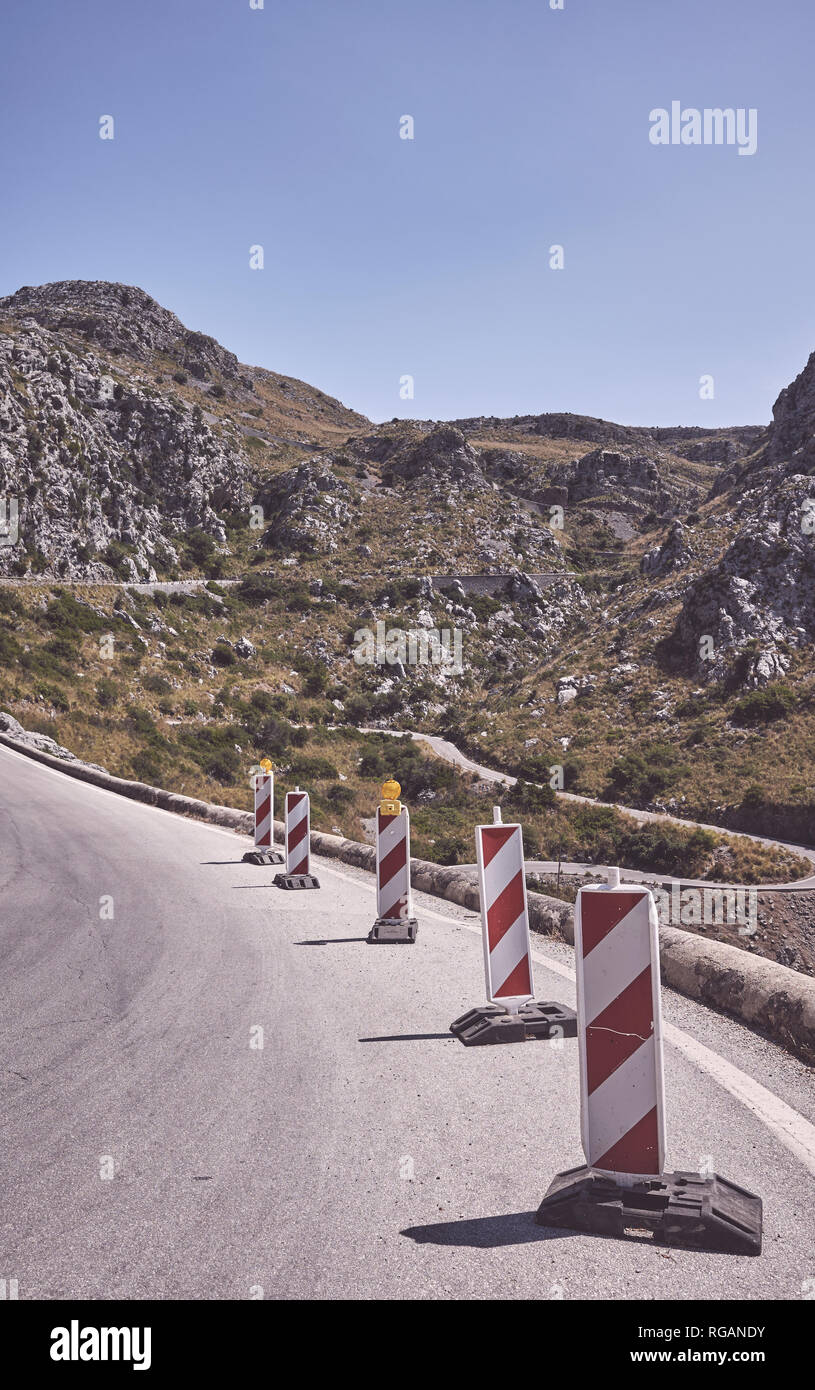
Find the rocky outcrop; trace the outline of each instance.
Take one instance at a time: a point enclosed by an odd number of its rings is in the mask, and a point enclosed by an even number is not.
[[[237,357],[208,335],[186,329],[175,314],[161,306],[143,290],[117,283],[100,281],[69,281],[21,288],[15,294],[0,299],[0,318],[30,319],[65,339],[73,337],[114,356],[124,355],[136,361],[151,362],[156,354],[163,354],[202,381],[215,375],[233,379],[239,377],[240,367]]]
[[[765,459],[768,463],[790,462],[796,472],[808,472],[815,463],[815,352],[812,352],[803,370],[788,387],[781,391],[773,408],[773,419],[770,427]]]
[[[737,433],[701,439],[692,442],[676,441],[677,452],[690,461],[717,464],[731,465],[746,457],[757,446],[766,433],[761,427],[746,427],[745,430]]]
[[[0,711],[0,733],[5,734],[26,750],[34,750],[65,762],[72,763],[107,776],[107,771],[102,765],[81,762],[74,753],[61,745],[48,735],[26,730],[12,715],[5,711]]]
[[[660,577],[686,567],[693,558],[693,552],[686,527],[677,519],[671,526],[663,542],[645,553],[639,566],[643,575],[651,577]]]
[[[665,427],[627,426],[599,418],[564,412],[548,412],[537,415],[526,415],[509,418],[487,417],[470,417],[453,421],[466,435],[498,430],[503,434],[532,435],[548,438],[581,440],[603,446],[612,445],[647,448],[653,445],[663,445],[683,457],[721,463],[730,457],[743,457],[758,447],[766,433],[764,426],[744,426],[728,427],[726,431],[696,426],[671,426]]]
[[[579,583],[565,576],[549,583],[543,591],[530,576],[516,570],[504,588],[509,603],[488,618],[486,626],[488,632],[501,638],[492,653],[506,670],[513,670],[528,660],[530,639],[534,640],[535,647],[539,655],[554,653],[562,637],[575,623],[587,618],[592,611],[592,603]]]
[[[190,330],[141,289],[105,281],[69,281],[24,288],[0,300],[0,575],[35,575],[72,580],[152,581],[186,558],[178,539],[200,529],[227,551],[226,522],[253,501],[259,473],[268,474],[267,446],[275,444],[277,428],[316,443],[324,430],[368,425],[366,420],[306,383],[243,364],[211,336]],[[18,539],[14,545],[5,542],[6,501],[15,514]],[[207,547],[196,540],[191,562],[200,566]]]
[[[591,694],[596,690],[597,678],[592,674],[584,676],[566,676],[558,679],[556,691],[557,704],[562,706],[573,701],[583,694]]]
[[[629,503],[638,503],[643,509],[660,514],[672,506],[675,497],[662,480],[656,460],[646,455],[635,455],[601,449],[596,449],[583,456],[567,470],[566,477],[570,503],[579,502],[591,498],[607,496],[613,500],[623,500]]]
[[[317,457],[277,475],[264,486],[256,498],[264,508],[266,520],[272,523],[264,534],[264,544],[269,548],[315,553],[327,553],[337,550],[353,512],[353,500],[349,487],[334,474],[326,463]]]
[[[763,684],[778,678],[789,664],[783,648],[804,646],[815,638],[815,477],[793,476],[767,486],[759,498],[755,493],[743,497],[740,507],[741,524],[734,539],[714,567],[702,573],[689,587],[677,625],[676,640],[692,655],[702,676],[719,680],[739,669],[734,662],[749,644],[751,660],[741,662],[742,683]],[[705,646],[708,658],[698,658],[702,637],[713,639]],[[738,525],[739,516],[724,516],[723,524]]]
[[[398,456],[390,460],[389,467],[393,475],[407,482],[419,480],[446,485],[457,483],[471,489],[484,489],[490,486],[485,477],[478,452],[467,441],[461,431],[449,425],[442,425],[432,430],[427,436]]]
[[[513,602],[540,604],[543,599],[543,594],[540,587],[530,575],[517,569],[513,569],[507,581],[504,591]]]
[[[19,544],[0,548],[0,574],[22,574],[29,568],[53,577],[155,579],[155,566],[172,566],[178,557],[174,541],[178,533],[200,528],[221,542],[226,536],[220,513],[246,506],[251,500],[250,469],[242,443],[206,421],[202,411],[171,394],[160,394],[142,379],[118,376],[94,352],[73,350],[63,337],[31,320],[20,326],[13,335],[0,333],[0,496],[16,497],[19,511]]]

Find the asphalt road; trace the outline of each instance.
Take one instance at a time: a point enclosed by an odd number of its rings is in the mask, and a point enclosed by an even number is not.
[[[798,1298],[815,1272],[815,1103],[811,1071],[772,1043],[680,996],[665,991],[668,1161],[673,1168],[698,1168],[709,1154],[717,1171],[761,1194],[765,1205],[765,1253],[759,1258],[710,1255],[538,1228],[531,1216],[555,1173],[581,1162],[575,1042],[466,1050],[446,1032],[453,1018],[484,998],[480,934],[474,914],[417,894],[419,937],[415,947],[368,947],[363,941],[375,914],[372,878],[345,867],[318,862],[321,892],[284,893],[270,886],[274,871],[240,864],[245,839],[108,794],[0,748],[0,1034],[3,1125],[0,1137],[0,1277],[18,1279],[19,1298],[296,1298]],[[570,949],[541,939],[536,948],[536,996],[574,1003]]]

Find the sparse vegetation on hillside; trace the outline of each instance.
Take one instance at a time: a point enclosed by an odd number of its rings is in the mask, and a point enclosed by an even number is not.
[[[271,575],[228,590],[146,595],[112,590],[0,591],[0,643],[14,644],[12,661],[3,662],[0,703],[28,726],[36,728],[112,772],[249,810],[248,768],[263,754],[272,757],[281,784],[308,786],[313,798],[313,825],[362,839],[385,776],[396,774],[412,814],[414,853],[444,863],[473,862],[473,826],[489,815],[490,800],[471,778],[408,739],[358,732],[355,724],[405,714],[407,722],[437,723],[451,732],[444,715],[452,679],[467,702],[479,690],[471,675],[447,679],[435,686],[421,667],[411,680],[388,687],[387,667],[356,668],[346,645],[348,618],[366,599],[364,592],[344,585],[343,598],[326,605],[326,588],[290,611],[299,588]],[[507,816],[521,817],[529,858],[618,862],[629,867],[700,877],[721,877],[722,863],[745,882],[786,878],[804,870],[793,857],[705,832],[691,832],[667,825],[639,825],[610,807],[577,805],[556,798],[548,777],[555,748],[522,759],[527,777],[503,797]],[[663,762],[681,771],[684,762],[655,742],[615,761],[617,785],[628,794],[653,792]],[[439,623],[444,620],[443,600],[417,597],[414,584],[388,586],[388,604],[407,604],[390,610],[407,624],[419,602],[436,608]],[[584,759],[565,754],[566,785],[585,776]],[[323,616],[329,612],[336,644],[331,661]],[[248,637],[254,655],[238,655]]]
[[[681,854],[704,859],[706,849],[547,804],[549,781],[569,792],[792,840],[815,842],[811,733],[815,701],[815,546],[802,519],[815,495],[808,445],[815,415],[815,358],[779,402],[772,426],[724,430],[631,428],[570,413],[438,422],[395,419],[378,427],[313,387],[239,362],[213,339],[188,329],[141,290],[103,283],[68,282],[21,291],[0,303],[0,381],[6,413],[0,491],[20,494],[19,545],[0,548],[0,570],[7,579],[51,575],[51,588],[0,588],[0,693],[14,714],[54,728],[79,752],[128,772],[182,782],[212,799],[233,795],[235,769],[264,740],[282,758],[325,759],[336,775],[315,780],[325,822],[360,816],[362,787],[383,751],[365,746],[366,773],[340,755],[360,725],[446,734],[476,759],[521,777],[516,806],[532,848],[561,830],[576,853],[601,854],[611,831],[616,852],[664,866]],[[417,829],[429,851],[452,858],[465,852],[471,810],[452,785],[416,787]],[[357,634],[376,634],[456,633],[462,664],[454,669],[401,652],[357,662]],[[126,582],[199,580],[197,592],[155,593],[64,585],[70,579]],[[445,830],[422,823],[422,797],[446,797]],[[100,654],[104,634],[114,639],[110,660]],[[320,746],[329,733],[341,752]]]

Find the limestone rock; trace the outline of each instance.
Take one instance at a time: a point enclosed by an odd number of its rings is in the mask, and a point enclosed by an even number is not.
[[[645,553],[642,559],[640,568],[643,575],[656,577],[664,575],[686,567],[694,556],[686,527],[677,519],[672,524],[665,538],[661,544]]]
[[[759,644],[759,654],[742,664],[742,679],[761,684],[786,670],[786,658],[778,646],[800,647],[815,640],[815,537],[806,530],[810,505],[815,506],[815,477],[795,475],[769,482],[763,490],[746,495],[741,502],[741,527],[717,563],[698,577],[688,589],[676,628],[675,641],[685,648],[701,676],[719,680],[739,668],[735,661],[749,644]],[[699,642],[704,635],[713,639],[712,659],[698,660]]]
[[[461,483],[472,489],[485,489],[490,486],[484,474],[477,451],[470,445],[461,431],[448,424],[435,428],[421,441],[390,461],[389,465],[391,473],[405,481],[428,479],[436,483]]]
[[[316,457],[275,476],[265,484],[258,497],[267,518],[272,524],[264,534],[264,544],[275,549],[295,549],[309,552],[324,553],[336,550],[353,513],[353,502],[349,488],[322,459]]]
[[[19,508],[19,542],[0,549],[0,574],[24,573],[32,563],[38,573],[63,578],[155,580],[155,563],[171,564],[178,558],[174,540],[178,533],[198,528],[217,538],[224,533],[217,511],[249,505],[252,493],[248,460],[243,450],[178,397],[160,396],[135,379],[108,390],[103,364],[92,352],[78,353],[62,337],[32,321],[12,335],[0,332],[0,496],[16,496]]]

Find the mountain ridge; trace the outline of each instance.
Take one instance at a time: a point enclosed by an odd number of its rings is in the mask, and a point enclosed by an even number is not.
[[[106,282],[59,282],[0,299],[0,494],[19,499],[18,544],[0,546],[0,577],[74,582],[75,607],[27,593],[0,620],[0,653],[11,657],[7,704],[25,724],[32,705],[64,723],[93,761],[111,758],[101,726],[82,724],[78,704],[109,700],[126,732],[130,702],[148,712],[166,749],[188,724],[228,740],[231,703],[273,699],[299,723],[304,699],[315,730],[328,722],[410,727],[449,735],[477,759],[539,784],[560,764],[568,790],[781,838],[815,840],[815,791],[809,771],[815,692],[815,354],[777,401],[768,426],[635,428],[563,413],[439,422],[396,419],[377,425],[309,386],[245,364],[145,296]],[[356,664],[353,636],[381,622],[397,631],[457,629],[464,654],[460,672],[435,663]],[[82,581],[130,583],[195,577],[216,583],[215,595],[171,595],[172,622],[162,612],[168,596],[81,590]],[[133,622],[114,687],[85,633],[104,620],[119,630],[126,611]],[[58,652],[70,647],[83,675],[66,686]],[[458,582],[473,573],[495,577],[487,593]],[[218,594],[219,578],[239,581]]]

